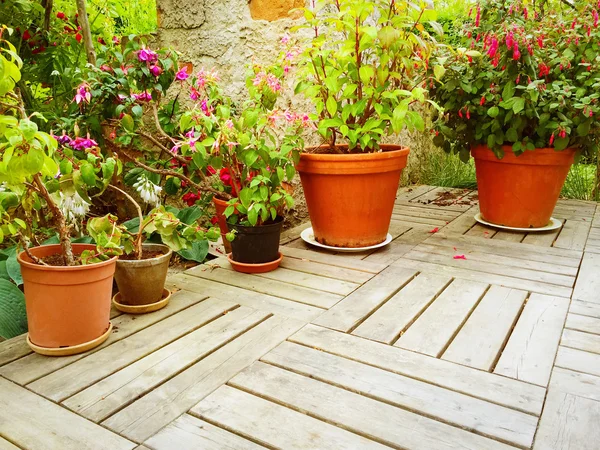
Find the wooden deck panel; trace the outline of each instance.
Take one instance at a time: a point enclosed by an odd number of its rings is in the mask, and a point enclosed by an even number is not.
[[[560,200],[553,215],[564,223],[560,229],[544,233],[504,231],[477,224],[473,217],[478,211],[476,191],[419,186],[399,189],[390,230],[394,240],[382,249],[347,254],[311,248],[299,236],[309,224],[300,225],[282,234],[283,263],[278,271],[258,276],[234,273],[221,255],[205,266],[169,278],[169,285],[178,291],[167,308],[148,315],[130,316],[110,311],[115,329],[105,344],[83,355],[52,359],[31,353],[23,336],[0,343],[0,448],[106,448],[168,449],[175,448],[301,448],[473,448],[593,448],[600,403],[600,302],[597,272],[600,261],[600,219],[595,202]],[[18,393],[24,404],[12,398],[5,400],[6,393]]]

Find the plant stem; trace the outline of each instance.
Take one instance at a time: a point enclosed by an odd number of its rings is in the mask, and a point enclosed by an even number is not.
[[[25,239],[22,233],[20,231],[18,234],[19,240],[21,243],[25,252],[28,256],[35,264],[48,266],[49,265],[39,258],[35,256],[30,252],[28,244]]]
[[[136,254],[136,259],[141,261],[142,257],[142,240],[143,230],[142,226],[143,222],[143,214],[140,205],[136,202],[134,198],[125,191],[113,185],[109,184],[108,186],[124,195],[135,207],[137,211],[139,220],[138,232],[135,239],[134,243]]]
[[[82,31],[87,58],[87,61],[91,64],[96,65],[96,56],[94,48],[92,39],[90,26],[86,6],[86,0],[76,0],[78,12],[78,20],[82,29]]]

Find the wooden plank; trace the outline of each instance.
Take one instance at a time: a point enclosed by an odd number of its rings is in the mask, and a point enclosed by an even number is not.
[[[560,346],[559,347],[555,363],[555,366],[564,368],[593,375],[600,376],[600,354],[586,352],[581,350]]]
[[[414,248],[418,244],[426,240],[431,236],[430,227],[415,226],[394,240],[388,245],[372,253],[363,259],[365,261],[386,264],[391,264]]]
[[[451,222],[450,224],[443,228],[439,234],[440,235],[448,236],[461,235],[467,232],[477,223],[474,217],[479,211],[479,207],[477,205],[471,207],[456,219]]]
[[[23,357],[27,355],[33,353],[31,349],[27,344],[25,335],[20,335],[13,338],[7,340],[0,343],[0,366],[4,365]]]
[[[416,380],[343,358],[295,344],[284,342],[261,359],[265,362],[334,386],[341,387],[351,392],[393,405],[482,435],[491,437],[515,445],[529,447],[532,443],[537,423],[536,417]],[[229,384],[263,394],[263,384],[271,382],[275,378],[294,389],[304,384],[304,379],[296,384],[297,375],[291,375],[282,371],[278,373],[265,365],[259,368],[257,363],[233,379]],[[413,427],[413,433],[428,433],[421,421],[412,415],[408,415],[404,425]],[[245,376],[252,379],[251,384],[238,381]],[[417,419],[421,423],[413,424],[409,421]]]
[[[435,218],[441,220],[447,221],[449,222],[460,216],[460,212],[444,210],[443,208],[431,209],[414,206],[407,204],[402,204],[400,205],[395,205],[393,209],[394,214],[398,214],[406,216]]]
[[[572,300],[569,311],[570,313],[588,316],[593,317],[600,318],[600,303],[595,303],[587,302],[579,300]]]
[[[305,222],[295,227],[282,232],[280,239],[280,245],[284,245],[292,241],[300,238],[300,233],[311,226],[310,222]]]
[[[11,382],[0,377],[0,435],[24,448],[39,450],[54,450],[109,449],[113,450],[126,449],[132,449],[137,445],[125,439]]]
[[[294,342],[389,371],[488,401],[536,415],[540,414],[545,395],[545,389],[530,384],[463,366],[410,351],[312,325],[307,325],[287,340]]]
[[[479,223],[476,223],[463,235],[471,237],[479,237],[489,239],[493,238],[498,232],[496,229],[483,225]]]
[[[395,294],[353,331],[353,334],[386,343],[393,343],[404,330],[427,308],[452,280],[450,277],[425,273],[421,273]]]
[[[113,331],[107,340],[99,346],[85,353],[71,356],[65,356],[58,358],[48,357],[34,353],[5,366],[0,368],[0,375],[24,385],[71,364],[126,338],[131,335],[206,299],[208,295],[204,293],[195,293],[187,291],[179,291],[174,293],[168,305],[162,309],[151,314],[137,315],[122,314],[113,320]]]
[[[19,450],[21,449],[10,442],[0,437],[0,450]]]
[[[378,443],[293,410],[228,386],[222,386],[194,408],[191,413],[219,426],[234,431],[238,434],[268,447],[295,450],[305,450],[309,448],[326,450],[343,449],[384,449],[388,448]]]
[[[470,200],[461,201],[461,199],[472,192],[469,190],[465,189],[442,187],[438,187],[422,195],[411,200],[412,203],[417,203],[440,206],[445,208],[448,210],[463,211],[467,209],[472,205]],[[444,194],[448,193],[452,194],[455,198],[444,198]]]
[[[317,274],[309,274],[304,272],[291,270],[280,267],[273,271],[261,274],[255,274],[254,276],[267,279],[317,290],[344,296],[349,294],[359,286],[359,283],[343,281],[324,277]],[[233,272],[233,268],[226,258],[222,257],[210,261],[209,266],[216,266]]]
[[[488,284],[493,284],[550,295],[568,297],[572,294],[572,289],[566,287],[553,285],[527,280],[494,274],[441,264],[438,264],[401,258],[391,265],[393,266],[404,267],[415,271],[445,274],[457,278],[474,281],[484,282]]]
[[[588,235],[591,225],[591,221],[582,221],[566,220],[557,239],[556,240],[553,245],[556,248],[563,248],[582,251],[585,247]]]
[[[398,190],[398,193],[396,197],[396,201],[407,201],[411,200],[428,192],[436,188],[435,186],[423,185],[414,185],[410,186],[402,187]]]
[[[598,402],[558,391],[550,391],[546,403],[535,442],[534,450],[597,450],[600,439],[600,429],[597,425],[600,420],[600,402]]]
[[[595,334],[600,335],[600,318],[585,316],[569,313],[566,321],[565,328],[591,333]]]
[[[452,255],[446,254],[442,255],[435,253],[430,253],[423,251],[418,247],[404,256],[404,258],[427,262],[437,264],[443,264],[463,269],[469,269],[476,270],[492,274],[517,278],[543,283],[571,288],[575,283],[575,276],[562,275],[523,268],[517,268],[509,264],[503,264],[499,262],[489,262],[470,260],[467,255],[466,260],[460,259],[454,259]]]
[[[184,414],[176,420],[172,422],[149,439],[145,443],[155,450],[171,450],[173,449],[184,450],[257,450],[265,448],[239,436],[188,414]]]
[[[402,214],[396,213],[392,213],[392,219],[397,221],[401,221],[410,224],[417,224],[428,225],[432,227],[432,228],[437,227],[442,227],[447,224],[447,220],[431,218],[427,217],[418,217]]]
[[[364,283],[374,276],[374,274],[346,268],[295,258],[284,258],[281,262],[280,267],[296,271],[319,275],[326,277],[349,282]]]
[[[28,385],[30,389],[41,394],[54,401],[62,401],[81,390],[119,370],[186,334],[195,330],[235,308],[236,303],[214,299],[208,299],[137,333],[127,338],[79,360]]]
[[[578,267],[563,266],[551,263],[547,263],[512,257],[495,254],[491,252],[479,251],[471,248],[453,247],[442,245],[438,245],[438,241],[430,240],[415,248],[415,250],[430,253],[449,256],[460,255],[465,255],[469,260],[480,261],[486,263],[495,263],[518,268],[564,275],[569,276],[574,278],[578,272]]]
[[[568,329],[564,329],[562,336],[561,343],[560,341],[561,346],[573,348],[588,352],[600,354],[600,335],[594,334]]]
[[[558,236],[561,230],[561,228],[545,232],[532,232],[528,233],[522,241],[522,243],[527,244],[540,246],[551,247]]]
[[[586,252],[583,257],[578,277],[575,286],[572,299],[587,301],[593,303],[600,303],[600,278],[597,273],[600,273],[600,254]]]
[[[246,307],[241,307],[135,362],[64,401],[63,405],[91,420],[98,422],[103,420],[123,407],[203,358],[213,351],[221,347],[267,318],[268,313],[253,310]]]
[[[240,371],[262,356],[304,325],[297,320],[273,316],[179,374],[107,419],[101,424],[136,442],[143,442],[162,428],[185,412]],[[262,416],[250,410],[255,420]]]
[[[253,291],[286,299],[322,308],[329,308],[343,298],[343,296],[316,290],[288,284],[283,282],[267,279],[253,275],[217,268],[205,264],[186,271],[186,275],[194,276]]]
[[[295,249],[288,246],[284,246],[279,249],[285,256],[317,262],[350,269],[358,270],[374,274],[378,273],[385,269],[388,265],[346,258],[338,255],[332,255],[329,253],[320,253],[310,250]]]
[[[403,285],[407,283],[416,275],[417,271],[394,267],[390,267],[377,275],[332,308],[312,322],[327,327],[343,331],[348,331],[354,328],[366,317],[399,290]]]
[[[569,298],[551,297],[533,293],[528,300],[523,311],[493,372],[503,375],[543,386],[548,384],[554,360],[561,336],[562,329],[569,306]]]
[[[280,315],[308,322],[321,314],[323,309],[297,302],[288,300],[243,289],[208,280],[183,274],[179,274],[168,278],[167,283],[200,294],[227,298],[239,304]]]
[[[509,289],[504,287],[492,286],[483,298],[465,324],[442,356],[443,359],[455,362],[483,370],[490,370],[493,366],[508,337],[511,330],[516,321],[527,296],[527,292]]]
[[[488,288],[488,284],[457,279],[453,281],[429,307],[408,329],[398,340],[394,345],[431,356],[439,357],[464,323],[471,312],[483,296]]]
[[[499,230],[493,237],[493,239],[514,242],[519,243],[523,241],[527,233],[522,232],[503,230]]]
[[[559,391],[575,395],[597,401],[600,401],[600,377],[564,369],[556,366],[553,371],[549,387],[550,391]]]

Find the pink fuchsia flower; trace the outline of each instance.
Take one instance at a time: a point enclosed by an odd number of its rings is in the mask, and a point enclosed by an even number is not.
[[[595,27],[597,27],[599,22],[599,15],[597,11],[598,10],[593,10],[592,12],[593,22],[594,20],[593,25]]]
[[[190,98],[191,100],[196,101],[200,98],[200,94],[196,88],[192,87],[190,89]]]
[[[231,121],[230,119],[226,121],[224,125],[229,129],[233,129],[234,125],[232,121],[232,119]]]
[[[208,71],[201,69],[196,76],[196,88],[202,90],[205,88],[206,84],[215,82],[219,81],[218,75],[214,70]]]
[[[117,36],[113,36],[112,40],[113,44],[117,45],[120,44],[120,40]]]
[[[146,92],[142,92],[144,93],[137,94],[133,94],[132,97],[135,100],[139,102],[148,102],[152,101],[152,97],[150,93]]]
[[[153,76],[158,77],[162,74],[163,70],[162,68],[156,65],[152,65],[154,66],[151,66],[150,71],[151,72]]]
[[[83,137],[78,137],[74,139],[69,143],[70,147],[76,150],[83,151],[90,148],[98,147],[98,143],[95,141],[89,138],[89,136],[85,138]]]
[[[230,141],[226,143],[226,144],[230,151],[235,147],[239,145],[241,145],[237,142]]]
[[[498,40],[495,36],[491,40],[490,46],[487,52],[487,55],[491,58],[493,58],[497,53],[499,45]]]
[[[186,80],[189,76],[189,75],[186,68],[182,68],[177,72],[175,76],[176,80],[182,81]]]
[[[480,23],[481,13],[480,7],[478,4],[477,9],[475,24],[476,27],[479,27]]]
[[[286,33],[281,39],[281,44],[285,45],[289,43],[290,39],[290,35]]]
[[[80,104],[81,102],[90,103],[91,98],[91,94],[89,89],[89,85],[86,84],[88,83],[83,83],[78,86],[74,99],[77,104]]]
[[[71,143],[72,139],[67,135],[63,132],[63,135],[59,136],[53,136],[58,142],[59,144],[63,145],[67,145]]]
[[[513,48],[513,59],[515,60],[519,60],[521,55],[517,42],[515,42]]]
[[[205,116],[209,116],[212,114],[212,110],[208,104],[207,100],[205,98],[201,103],[200,107]]]
[[[158,59],[158,55],[154,51],[147,49],[143,49],[137,52],[137,56],[139,61],[150,62],[154,62]]]

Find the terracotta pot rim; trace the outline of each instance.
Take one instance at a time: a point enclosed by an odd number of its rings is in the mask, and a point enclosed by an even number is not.
[[[47,271],[69,272],[84,271],[93,268],[98,268],[110,265],[119,259],[116,255],[108,260],[96,263],[74,266],[50,266],[38,265],[23,258],[28,258],[25,250],[17,255],[17,259],[20,264],[34,270]],[[96,246],[92,244],[73,243],[72,245],[74,250],[76,249],[87,250],[92,250],[96,248]],[[35,250],[44,247],[55,247],[60,252],[61,248],[60,244],[50,244],[30,248],[29,251],[35,255]]]
[[[347,154],[320,154],[306,153],[304,152],[299,155],[301,159],[316,161],[341,161],[345,162],[379,160],[391,159],[401,157],[406,155],[410,152],[410,148],[405,146],[390,144],[382,144],[381,148],[386,150],[379,152],[371,152]],[[317,147],[307,147],[307,149],[315,149],[323,146]],[[347,147],[347,144],[343,144],[338,147]]]
[[[274,266],[274,268],[278,267],[283,258],[284,254],[280,251],[278,251],[279,257],[275,260],[263,263],[244,263],[235,261],[232,256],[232,253],[227,254],[227,258],[231,265],[243,269],[256,269],[269,267]]]
[[[213,196],[212,199],[212,201],[216,204],[226,205],[228,202],[228,200],[223,200],[217,197],[218,196]]]
[[[173,252],[171,248],[164,244],[152,243],[144,243],[141,248],[156,248],[163,249],[167,251],[166,253],[157,257],[150,258],[139,260],[125,260],[117,259],[117,265],[141,267],[152,266],[162,263],[165,260],[171,258]]]
[[[501,146],[504,151],[504,155],[502,159],[498,159],[493,151],[486,145],[479,145],[471,148],[471,155],[475,159],[500,163],[507,164],[532,165],[559,165],[572,164],[577,149],[573,148],[568,148],[560,151],[553,148],[537,148],[532,151],[527,151],[518,156],[512,151],[512,146]]]

